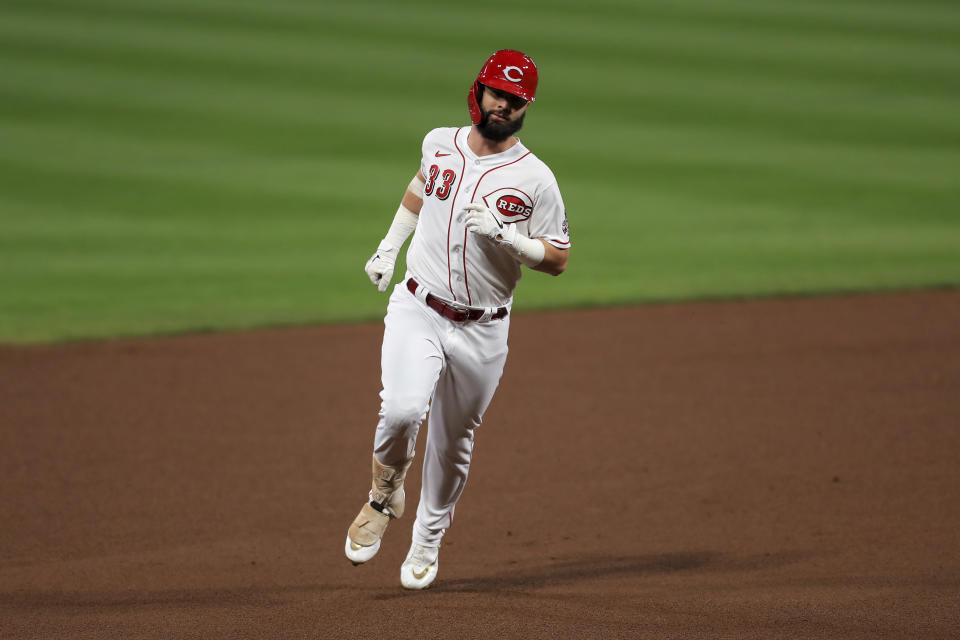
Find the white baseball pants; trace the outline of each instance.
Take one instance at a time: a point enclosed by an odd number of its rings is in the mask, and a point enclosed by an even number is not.
[[[414,454],[419,428],[429,410],[430,416],[423,465],[421,496],[413,529],[413,542],[437,547],[447,527],[452,525],[455,507],[467,481],[474,443],[474,432],[479,426],[501,378],[508,352],[507,341],[510,315],[497,321],[457,323],[441,316],[408,291],[405,282],[394,287],[387,309],[381,359],[382,377],[381,406],[374,444],[375,455],[383,464],[396,465]]]

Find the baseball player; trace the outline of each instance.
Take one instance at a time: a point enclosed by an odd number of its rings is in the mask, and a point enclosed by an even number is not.
[[[453,523],[455,507],[467,480],[476,430],[494,394],[505,366],[513,292],[521,276],[521,265],[556,276],[565,271],[571,244],[563,201],[553,172],[515,137],[535,96],[539,73],[532,59],[517,50],[500,50],[488,58],[467,95],[472,126],[437,128],[423,139],[420,169],[408,186],[390,229],[364,268],[371,281],[383,293],[392,280],[396,257],[409,235],[414,234],[407,255],[408,271],[389,297],[382,348],[382,399],[374,440],[371,489],[367,501],[348,529],[344,553],[355,565],[369,561],[377,553],[390,520],[401,517],[405,509],[404,477],[412,462],[419,429],[429,410],[430,420],[423,460],[422,487],[409,551],[401,567],[401,584],[408,589],[423,589],[433,584],[439,568],[438,553],[442,536]]]

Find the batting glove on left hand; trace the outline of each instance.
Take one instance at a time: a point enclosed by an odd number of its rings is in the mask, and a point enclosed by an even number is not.
[[[393,246],[381,243],[376,252],[366,263],[364,269],[373,284],[377,286],[379,292],[385,292],[389,285],[393,277],[394,267],[399,250]]]
[[[466,228],[476,234],[481,235],[501,244],[513,245],[517,231],[514,225],[506,224],[498,213],[478,203],[472,203],[465,206],[464,210],[468,212],[465,221]]]

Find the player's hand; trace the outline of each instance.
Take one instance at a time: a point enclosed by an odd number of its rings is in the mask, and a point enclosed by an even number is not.
[[[463,208],[466,212],[465,223],[468,230],[474,233],[488,238],[498,243],[505,244],[512,244],[516,233],[515,227],[504,222],[500,214],[479,203],[470,203]]]
[[[389,285],[393,277],[394,267],[399,250],[395,247],[382,243],[374,254],[367,262],[364,268],[371,282],[377,287],[379,292],[385,292]]]

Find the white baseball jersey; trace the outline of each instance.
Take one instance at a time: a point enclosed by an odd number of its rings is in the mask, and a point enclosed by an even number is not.
[[[476,202],[500,213],[506,222],[518,225],[518,231],[531,238],[540,238],[561,249],[570,248],[569,231],[563,201],[555,178],[551,170],[520,142],[502,153],[477,157],[466,144],[470,126],[434,129],[425,136],[422,147],[421,172],[425,176],[424,203],[407,256],[408,268],[418,281],[436,296],[468,306],[479,307],[509,306],[521,274],[520,263],[488,239],[468,232],[461,214],[465,205]]]

